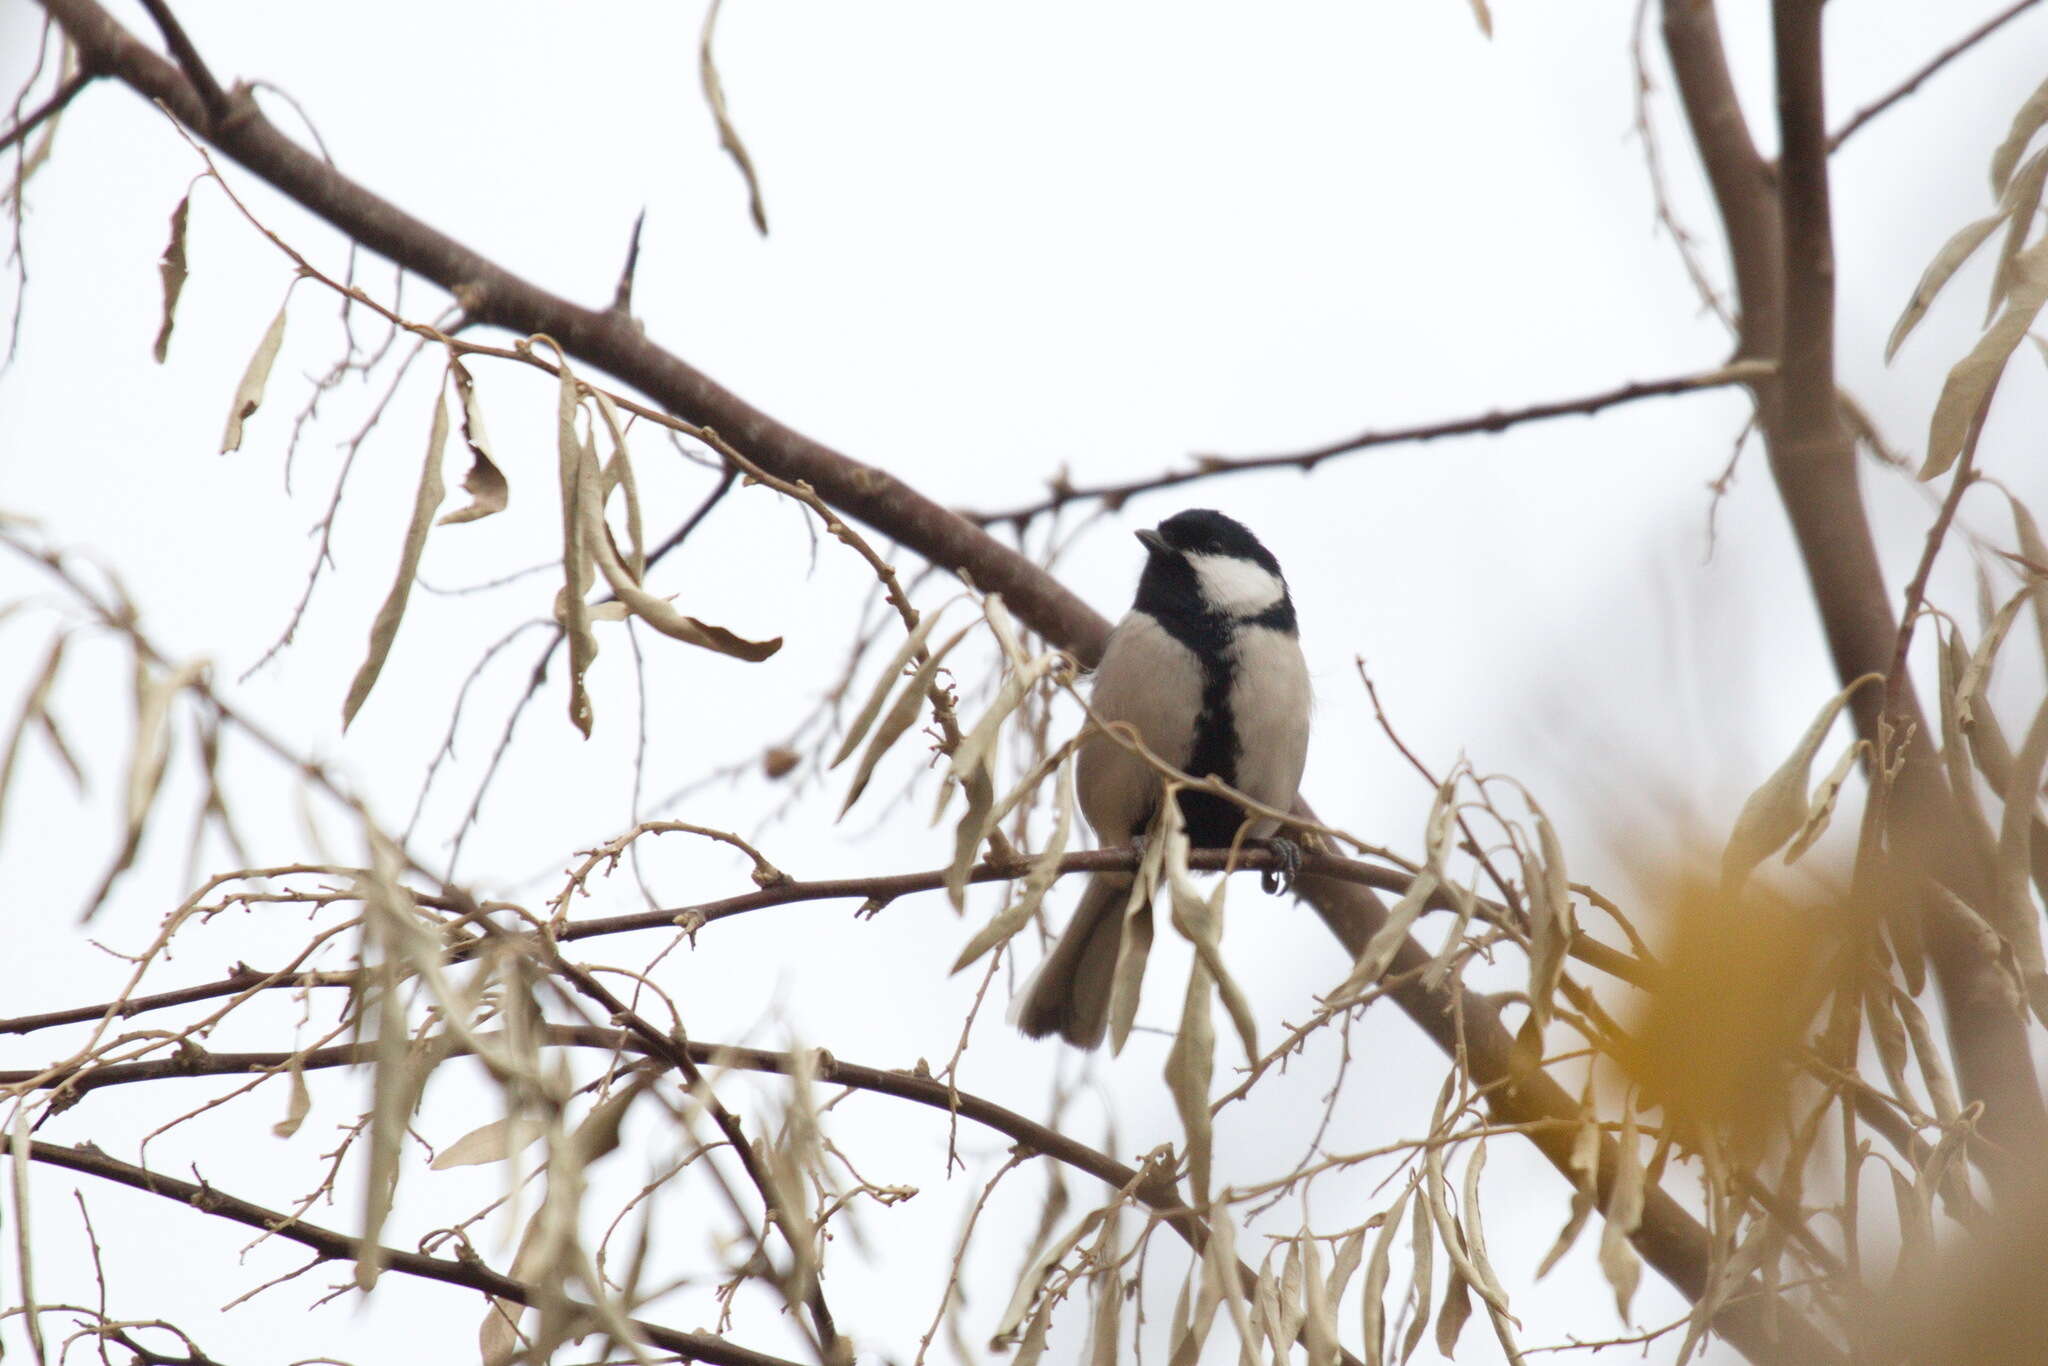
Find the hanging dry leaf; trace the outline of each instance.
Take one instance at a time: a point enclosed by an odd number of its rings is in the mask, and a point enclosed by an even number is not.
[[[947,656],[974,627],[974,622],[963,627],[933,652],[899,693],[893,706],[874,733],[858,766],[839,814],[842,818],[864,791],[880,759],[913,724],[941,665]],[[893,680],[893,672],[885,677]]]
[[[429,1166],[433,1170],[445,1170],[468,1165],[481,1165],[507,1160],[523,1151],[541,1138],[546,1130],[546,1123],[537,1115],[523,1114],[499,1118],[470,1131],[439,1152]]]
[[[280,349],[285,330],[290,290],[270,324],[250,360],[232,401],[221,448],[223,454],[236,450],[241,445],[244,421],[257,411],[262,401],[269,373]]]
[[[1404,1188],[1382,1222],[1367,1263],[1362,1295],[1362,1340],[1367,1366],[1384,1366],[1386,1316],[1384,1302],[1385,1289],[1389,1278],[1391,1245],[1401,1226],[1401,1217],[1414,1192],[1414,1186]]]
[[[2048,299],[2048,239],[2025,250],[2013,262],[2009,297],[2004,310],[1969,353],[1950,370],[1930,422],[1926,459],[1917,477],[1929,480],[1948,470],[1961,452],[1972,421],[2012,353]]]
[[[1213,1142],[1210,1102],[1216,1041],[1211,1016],[1211,979],[1199,955],[1191,964],[1180,1024],[1166,1058],[1163,1074],[1182,1124],[1191,1193],[1196,1208],[1208,1207],[1211,1185]]]
[[[699,51],[699,71],[702,88],[718,129],[721,146],[731,157],[742,174],[748,189],[750,215],[759,233],[766,237],[768,230],[764,202],[752,160],[730,119],[722,86],[713,55],[713,34],[723,0],[713,0],[707,10]]]
[[[949,601],[923,613],[887,666],[879,673],[869,694],[848,729],[828,768],[836,768],[851,755],[881,711],[891,692],[900,680],[903,672],[922,648],[943,614],[953,603]]]
[[[588,616],[587,599],[593,576],[592,551],[585,543],[584,490],[592,481],[584,477],[586,447],[576,431],[576,417],[580,404],[578,386],[564,353],[547,338],[548,344],[556,350],[560,381],[557,414],[558,471],[562,508],[564,584],[557,594],[555,615],[564,633],[569,653],[569,715],[572,722],[587,739],[592,731],[592,711],[584,679],[599,649]]]
[[[2044,180],[2048,180],[2048,147],[2033,154],[2009,183],[2001,204],[2001,213],[2005,216],[2007,229],[1993,273],[1985,318],[1987,324],[2008,296],[2013,282],[2014,262],[2036,220],[2043,192]]]
[[[459,360],[450,360],[449,371],[455,381],[461,402],[463,438],[471,454],[471,466],[463,481],[463,488],[471,497],[470,503],[443,516],[438,524],[447,525],[475,521],[504,510],[509,504],[509,484],[493,457],[473,378]]]
[[[154,360],[160,365],[165,361],[174,323],[175,310],[188,274],[185,243],[190,201],[189,191],[178,203],[170,219],[170,239],[159,263],[163,297],[162,322],[153,347]]]
[[[1641,1262],[1629,1240],[1639,1225],[1644,1204],[1645,1182],[1638,1147],[1637,1119],[1632,1105],[1625,1105],[1621,1132],[1618,1141],[1618,1159],[1615,1179],[1607,1201],[1599,1257],[1600,1266],[1615,1294],[1618,1316],[1626,1323],[1631,1323],[1630,1306],[1641,1277]]]
[[[448,417],[445,396],[437,391],[429,438],[412,512],[394,581],[372,624],[368,652],[352,682],[343,706],[343,726],[345,731],[377,681],[400,625],[428,535],[445,490],[440,469],[448,430]]]
[[[1722,882],[1730,894],[1739,889],[1757,865],[1795,836],[1805,823],[1809,807],[1807,780],[1813,758],[1841,711],[1861,685],[1882,679],[1882,675],[1867,674],[1851,683],[1828,701],[1785,761],[1744,803],[1722,857]]]
[[[295,1054],[289,1066],[290,1091],[285,1116],[271,1129],[274,1135],[281,1138],[290,1138],[299,1130],[310,1111],[310,1095],[304,1075],[302,1057]]]
[[[1074,806],[1073,773],[1072,764],[1061,769],[1056,795],[1056,821],[1054,830],[1044,849],[1033,858],[1029,870],[1010,904],[972,936],[949,970],[949,974],[957,973],[975,961],[990,949],[1005,942],[1030,922],[1055,878],[1070,836]]]
[[[1994,152],[1990,165],[1990,176],[1993,193],[2003,196],[2013,171],[2025,149],[2034,136],[2048,121],[2048,81],[2044,83],[2033,92],[2016,113],[2005,138]]]

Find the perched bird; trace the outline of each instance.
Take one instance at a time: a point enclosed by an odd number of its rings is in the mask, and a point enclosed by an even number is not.
[[[1249,529],[1216,510],[1190,508],[1137,535],[1148,553],[1132,608],[1111,633],[1096,672],[1091,704],[1102,723],[1128,722],[1158,756],[1196,778],[1214,775],[1263,804],[1285,810],[1292,802],[1305,764],[1311,697],[1307,668],[1298,643],[1295,610],[1276,559]],[[1084,1050],[1100,1045],[1106,1030],[1124,910],[1135,878],[1127,872],[1092,876],[1069,926],[1022,994],[1014,1018],[1028,1036],[1058,1034]],[[1144,836],[1158,811],[1163,782],[1139,756],[1100,730],[1085,737],[1078,753],[1077,790],[1082,811],[1104,846],[1124,845]],[[1190,843],[1196,848],[1227,847],[1247,817],[1241,806],[1212,793],[1183,790],[1177,798]],[[1275,834],[1277,822],[1255,818],[1246,835],[1257,839]]]

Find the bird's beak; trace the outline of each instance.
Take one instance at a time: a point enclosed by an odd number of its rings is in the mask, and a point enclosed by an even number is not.
[[[1170,553],[1170,547],[1154,528],[1138,529],[1134,534],[1152,553]]]

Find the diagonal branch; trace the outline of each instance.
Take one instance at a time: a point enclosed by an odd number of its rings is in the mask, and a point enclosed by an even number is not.
[[[1828,139],[1827,150],[1831,155],[1851,136],[1865,125],[1917,90],[1919,86],[1951,62],[1976,46],[2040,0],[2017,0],[2014,4],[1984,22],[1960,39],[1937,54],[1901,84],[1875,102],[1861,110]]]
[[[69,77],[37,108],[21,117],[20,121],[0,133],[0,152],[6,151],[44,122],[61,113],[76,96],[95,78],[91,72],[80,70]]]
[[[29,1159],[106,1180],[188,1205],[202,1212],[268,1233],[314,1250],[324,1260],[354,1259],[360,1254],[361,1241],[340,1232],[306,1222],[228,1194],[208,1184],[178,1180],[107,1156],[95,1148],[33,1141],[29,1145]],[[385,1247],[381,1252],[384,1269],[474,1290],[492,1297],[529,1305],[535,1302],[535,1292],[524,1283],[491,1271],[475,1259],[455,1260]],[[649,1343],[686,1357],[725,1366],[793,1366],[797,1363],[736,1345],[714,1335],[682,1331],[638,1320],[631,1321]]]

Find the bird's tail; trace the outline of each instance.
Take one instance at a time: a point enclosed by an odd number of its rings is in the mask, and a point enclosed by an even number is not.
[[[1013,1018],[1024,1033],[1035,1038],[1057,1033],[1076,1047],[1090,1050],[1100,1045],[1105,1035],[1119,951],[1124,910],[1134,879],[1129,873],[1101,873],[1091,877],[1072,918],[1054,948],[1020,994]]]

